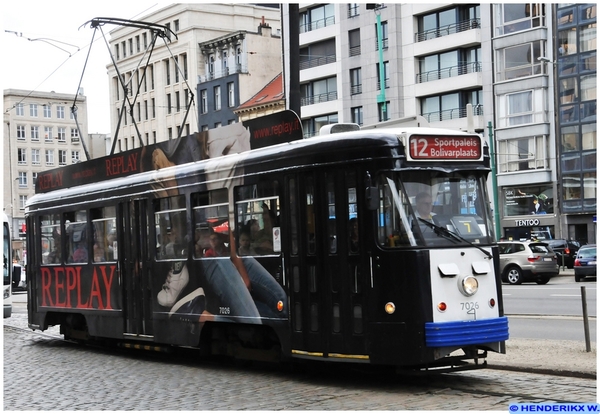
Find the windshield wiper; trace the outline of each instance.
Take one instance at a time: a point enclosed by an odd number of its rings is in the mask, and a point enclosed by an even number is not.
[[[484,253],[489,259],[493,259],[493,257],[490,253],[479,246],[466,239],[459,235],[455,233],[450,231],[446,228],[419,217],[418,219],[422,222],[428,226],[433,229],[437,236],[438,235],[444,237],[449,240],[460,241],[464,242],[478,249]]]

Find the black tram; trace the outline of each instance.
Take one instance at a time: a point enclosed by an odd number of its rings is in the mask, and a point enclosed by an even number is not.
[[[414,128],[346,132],[266,146],[263,137],[268,131],[236,124],[39,174],[36,191],[26,207],[28,233],[29,327],[39,331],[58,324],[64,337],[81,341],[103,341],[134,347],[181,346],[198,348],[203,355],[227,355],[239,358],[288,360],[295,358],[357,362],[420,369],[482,367],[488,351],[504,353],[509,328],[503,309],[496,246],[485,181],[489,171],[489,153],[479,136],[454,131]],[[281,141],[291,139],[282,132],[295,126],[279,124]]]

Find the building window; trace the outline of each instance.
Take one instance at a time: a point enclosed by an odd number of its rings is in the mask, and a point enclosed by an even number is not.
[[[507,113],[508,125],[511,126],[532,123],[533,121],[533,91],[526,91],[507,95]]]
[[[67,164],[67,151],[65,150],[59,150],[58,152],[58,156],[59,160],[58,161],[60,166],[68,165]]]
[[[170,62],[168,61],[170,60],[166,60],[164,61],[165,65],[164,64],[165,69],[166,85],[170,85],[171,83],[170,63]]]
[[[65,107],[60,105],[56,107],[57,113],[57,118],[60,119],[64,119],[65,117]]]
[[[337,113],[332,114],[324,115],[308,119],[302,121],[304,134],[304,137],[307,138],[311,137],[317,134],[322,126],[333,124],[338,122],[338,117]]]
[[[358,16],[359,15],[360,7],[358,3],[352,3],[348,4],[348,16],[349,18]]]
[[[176,112],[180,112],[181,108],[180,103],[180,93],[181,92],[177,91],[175,93],[175,104]]]
[[[548,147],[548,140],[547,136],[534,136],[530,137],[521,137],[502,140],[498,140],[498,173],[504,173],[549,168]]]
[[[497,51],[498,54],[497,65],[498,70],[497,77],[499,81],[508,80],[542,74],[543,65],[547,64],[538,60],[544,53],[545,47],[545,42],[541,41],[536,41],[502,49]]]
[[[19,195],[19,208],[20,210],[24,210],[27,203],[27,195]]]
[[[66,142],[66,128],[64,127],[58,127],[58,133],[57,138],[59,142]]]
[[[301,85],[301,105],[303,106],[336,100],[337,98],[337,77],[331,77],[329,78],[323,79],[305,84]]]
[[[389,40],[388,39],[388,25],[387,21],[383,21],[385,22],[381,22],[381,30],[382,48],[384,49],[388,49]],[[379,35],[377,25],[375,25],[375,50],[379,50]]]
[[[474,89],[465,91],[436,96],[432,96],[421,100],[422,115],[426,117],[429,122],[441,121],[453,119],[463,118],[467,116],[466,105],[470,103],[473,107],[473,111],[475,115],[483,115],[483,109],[482,105],[483,99],[483,91],[480,89]]]
[[[215,86],[213,91],[214,101],[214,110],[220,110],[221,108],[221,90],[220,86]]]
[[[178,19],[177,19],[173,21],[173,31],[176,33],[178,33],[180,29],[180,24]]]
[[[481,62],[479,57],[481,54],[481,47],[456,50],[425,56],[419,59],[419,72],[417,76],[417,82],[421,83],[458,76],[470,73],[481,72],[482,68]]]
[[[210,80],[214,79],[215,74],[214,73],[215,69],[214,68],[215,59],[214,55],[210,55],[209,57],[208,70],[208,79]]]
[[[18,184],[19,188],[27,188],[28,184],[27,176],[27,172],[24,172],[20,171],[19,173],[18,171],[18,176],[17,181],[18,179]]]
[[[378,103],[378,118],[379,122],[381,122],[389,120],[390,106],[390,101],[388,101],[384,103],[382,102]]]
[[[351,95],[361,94],[362,92],[361,68],[356,68],[350,70]]]
[[[303,33],[329,26],[335,24],[334,4],[327,4],[312,8],[300,13],[299,17],[300,23],[300,33]]]
[[[462,5],[454,8],[438,11],[418,17],[418,23],[419,31],[416,36],[416,41],[419,42],[439,37],[446,36],[468,30],[476,29],[480,27],[480,5]]]
[[[31,152],[32,165],[39,165],[41,161],[40,158],[40,150],[38,149],[32,149]]]
[[[26,138],[25,126],[23,125],[17,125],[16,129],[17,139],[20,140],[25,140]]]
[[[175,79],[175,83],[179,83],[180,79],[179,78],[180,74],[179,69],[179,60],[178,56],[174,56],[174,69]]]
[[[513,33],[529,29],[546,25],[545,20],[545,4],[541,3],[528,3],[512,4],[508,3],[504,4],[495,5],[495,10],[496,34],[499,36]]]
[[[72,128],[70,129],[71,135],[71,142],[79,142],[79,132],[77,128]]]
[[[43,114],[44,118],[51,118],[51,106],[49,105],[43,105]]]
[[[54,164],[54,150],[50,149],[48,150],[46,150],[46,165],[49,166],[53,166]]]
[[[228,75],[228,54],[226,50],[223,50],[222,53],[222,76],[224,76]]]
[[[389,62],[383,62],[383,74],[385,82],[384,85],[385,89],[390,87],[389,82]],[[381,91],[381,81],[380,64],[378,63],[376,64],[377,76],[377,89]]]
[[[236,85],[232,82],[230,82],[227,84],[228,92],[228,107],[234,107],[235,105],[235,92],[234,85]]]
[[[166,96],[167,100],[167,113],[170,114],[172,113],[172,106],[171,95],[169,92]]]
[[[200,98],[200,112],[204,114],[208,112],[207,92],[207,90],[201,90]]]
[[[301,48],[299,52],[299,69],[302,70],[336,62],[336,54],[335,39],[327,39],[327,40],[309,45],[309,46]]]
[[[361,48],[360,29],[356,29],[348,32],[349,40],[349,56],[357,56],[361,54]]]
[[[30,130],[31,134],[31,140],[34,141],[39,141],[39,126],[31,126]]]
[[[26,165],[27,163],[27,150],[23,148],[18,148],[17,151],[17,161],[18,165]]]
[[[363,125],[363,110],[362,106],[358,106],[360,107],[355,107],[351,109],[352,117],[352,122],[355,123],[359,125]]]
[[[38,105],[36,104],[30,104],[30,116],[33,117],[37,117],[38,115]]]
[[[53,138],[53,134],[52,132],[53,128],[51,127],[44,127],[44,138],[45,142],[52,142]]]
[[[24,105],[23,103],[19,103],[17,104],[16,105],[16,115],[19,116],[24,116]]]

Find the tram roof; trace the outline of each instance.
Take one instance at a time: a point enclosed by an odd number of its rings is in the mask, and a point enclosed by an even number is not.
[[[305,139],[299,139],[213,158],[189,162],[160,169],[144,169],[144,158],[150,158],[154,150],[163,148],[165,143],[156,144],[40,173],[36,187],[36,195],[29,200],[27,207],[42,203],[76,198],[82,195],[92,195],[118,189],[129,189],[138,194],[150,190],[141,188],[146,184],[176,177],[197,175],[208,172],[231,171],[238,168],[270,162],[276,160],[313,158],[327,154],[344,154],[353,150],[367,158],[383,147],[398,147],[401,137],[413,134],[425,134],[463,137],[475,135],[457,131],[432,128],[406,127],[391,128],[363,130],[317,136]],[[189,136],[180,138],[183,142],[174,145],[185,145],[185,140],[197,140],[197,133]],[[299,165],[289,165],[294,168]]]

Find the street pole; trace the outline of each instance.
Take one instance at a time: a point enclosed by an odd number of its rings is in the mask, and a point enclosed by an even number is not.
[[[496,156],[494,148],[494,141],[493,130],[491,121],[489,121],[488,124],[489,141],[490,151],[490,159],[492,178],[493,203],[494,209],[494,219],[496,238],[498,240],[501,234],[500,229],[500,220],[498,204],[498,192],[497,179],[496,160]]]

